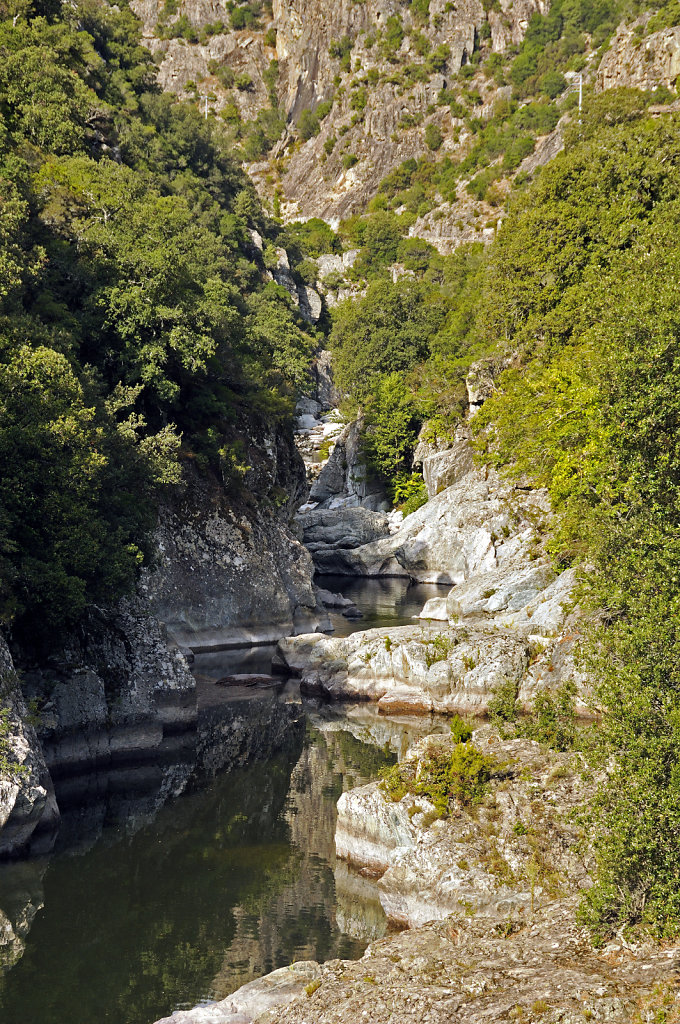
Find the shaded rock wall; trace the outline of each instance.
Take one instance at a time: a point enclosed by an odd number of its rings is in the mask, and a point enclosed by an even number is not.
[[[217,479],[186,468],[186,488],[162,507],[156,537],[157,558],[151,569],[145,572],[140,590],[152,613],[166,624],[171,640],[195,650],[276,639],[283,634],[316,628],[326,619],[318,610],[312,582],[313,568],[309,554],[289,529],[290,516],[306,495],[305,467],[290,435],[260,426],[243,453],[249,467],[241,484],[231,483],[227,488]]]
[[[49,837],[56,827],[59,815],[52,783],[35,730],[28,720],[28,711],[18,681],[11,655],[4,639],[0,636],[0,708],[5,712],[4,725],[0,739],[0,756],[6,758],[11,766],[10,772],[0,775],[0,857],[9,856],[31,847],[37,852],[41,850],[40,836]]]

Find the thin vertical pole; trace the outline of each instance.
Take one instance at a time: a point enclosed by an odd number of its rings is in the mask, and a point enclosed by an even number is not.
[[[583,85],[582,72],[579,76],[579,124],[581,124],[582,106],[582,87]]]

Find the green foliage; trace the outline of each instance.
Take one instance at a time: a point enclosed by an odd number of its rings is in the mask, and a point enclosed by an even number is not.
[[[456,713],[450,721],[450,730],[452,738],[455,744],[464,743],[471,739],[473,734],[473,728]]]
[[[303,256],[316,258],[324,254],[341,252],[341,245],[338,236],[326,222],[318,218],[311,218],[306,221],[298,221],[288,224],[281,233],[280,240],[287,250],[299,258]]]
[[[492,723],[500,725],[516,721],[519,711],[517,696],[517,684],[511,680],[506,680],[495,687],[488,703],[488,713]]]
[[[299,133],[302,139],[306,141],[319,133],[320,127],[319,117],[309,109],[305,108],[301,112],[299,116],[297,125]]]
[[[486,793],[489,781],[496,766],[495,759],[484,755],[469,741],[457,743],[450,753],[444,749],[433,750],[423,763],[413,788],[416,794],[425,796],[441,815],[449,814],[455,802],[469,808],[478,803]]]
[[[446,661],[451,653],[456,647],[458,642],[457,638],[448,637],[442,634],[437,634],[424,641],[426,649],[425,657],[425,661],[428,668],[437,663],[442,661]]]
[[[644,115],[649,96],[624,91],[591,100],[581,124],[572,127],[566,150],[515,203],[491,252],[487,293],[480,313],[485,329],[517,354],[515,366],[503,375],[498,392],[474,419],[488,457],[546,484],[560,517],[551,548],[559,565],[582,559],[591,567],[582,599],[603,610],[602,624],[592,629],[588,662],[602,714],[599,753],[608,774],[591,806],[588,821],[598,863],[596,883],[584,900],[583,917],[601,938],[626,922],[642,922],[661,934],[676,934],[680,926],[679,873],[680,774],[678,580],[680,576],[680,491],[678,318],[674,270],[680,249],[678,120],[675,114],[657,121]],[[573,733],[567,694],[543,699],[534,712],[536,734],[565,746]]]
[[[398,472],[391,481],[391,491],[393,504],[400,509],[405,517],[424,505],[428,500],[427,488],[421,474],[415,473]]]
[[[521,720],[518,727],[518,735],[543,743],[557,750],[566,751],[573,747],[576,737],[576,717],[575,706],[576,686],[568,680],[555,691],[542,690],[536,694],[529,716]]]
[[[409,464],[419,425],[419,420],[414,402],[405,385],[402,374],[395,372],[380,376],[366,397],[364,430],[362,438],[364,454],[368,462],[382,478],[388,480],[395,474],[402,475]]]
[[[370,284],[365,298],[357,302],[342,303],[335,308],[330,343],[337,361],[337,382],[353,403],[360,404],[371,394],[373,384],[384,375],[403,373],[428,356],[430,339],[441,327],[446,315],[435,290],[429,285],[403,277],[395,284],[381,279]],[[387,391],[396,396],[399,389],[398,377],[394,377]]]
[[[350,71],[351,65],[351,52],[353,48],[353,41],[349,35],[346,35],[337,40],[332,40],[329,46],[329,56],[340,61],[340,66],[343,71]]]
[[[259,201],[230,148],[231,131],[212,118],[205,120],[194,106],[158,92],[151,55],[140,46],[140,26],[130,11],[90,0],[40,16],[0,18],[0,393],[0,619],[36,642],[75,622],[89,602],[110,602],[133,587],[155,519],[159,490],[179,481],[181,455],[237,481],[243,465],[234,424],[254,415],[286,416],[304,376],[303,365],[314,345],[287,297],[268,292],[250,255],[249,226],[269,231]],[[178,13],[171,0],[161,14],[167,20]],[[253,2],[246,7],[254,16],[263,5]]]
[[[432,123],[427,126],[425,133],[425,142],[430,150],[435,151],[441,147],[443,140],[443,136],[438,125]]]
[[[470,741],[471,731],[461,719],[457,718],[452,722],[451,729],[454,740],[459,733],[462,738],[450,750],[444,746],[431,748],[415,773],[412,764],[398,764],[382,771],[380,787],[391,801],[399,801],[409,793],[425,797],[442,817],[448,815],[456,804],[469,808],[480,802],[487,791],[489,782],[497,765],[494,759],[484,755]]]

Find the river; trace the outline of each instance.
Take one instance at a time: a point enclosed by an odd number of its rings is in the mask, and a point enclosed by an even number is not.
[[[0,951],[4,972],[0,980],[0,1021],[4,1024],[148,1024],[177,1008],[221,998],[253,978],[298,959],[355,958],[387,927],[373,885],[336,861],[333,842],[337,799],[342,791],[375,778],[381,766],[392,763],[414,735],[432,730],[431,720],[381,719],[369,706],[339,707],[302,699],[292,682],[275,687],[276,700],[300,702],[306,724],[279,755],[268,761],[220,774],[210,784],[151,813],[144,777],[130,771],[129,790],[118,786],[115,796],[72,807],[64,818],[57,851],[49,858],[0,867]],[[430,586],[407,587],[402,581],[344,581],[342,588],[365,614],[356,624],[333,615],[337,632],[406,623],[438,589]],[[198,656],[193,670],[204,688],[225,674],[268,670],[272,650],[259,647]],[[322,580],[322,585],[339,589],[337,580]],[[266,687],[260,696],[271,701],[273,691]]]

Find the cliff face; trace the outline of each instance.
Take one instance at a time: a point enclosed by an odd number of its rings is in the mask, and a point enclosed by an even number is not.
[[[509,99],[513,88],[484,67],[490,56],[506,54],[521,43],[532,15],[549,11],[547,0],[504,0],[491,4],[475,0],[430,0],[426,19],[401,0],[273,0],[271,20],[264,17],[256,29],[231,30],[228,9],[218,0],[184,0],[171,16],[162,0],[134,0],[133,7],[143,21],[145,43],[157,55],[161,87],[193,99],[241,130],[276,101],[284,127],[267,158],[250,156],[250,171],[262,195],[271,200],[276,192],[284,219],[320,217],[332,222],[365,210],[385,176],[409,158],[450,156],[455,163],[464,159],[478,139],[469,121],[489,122],[497,102]],[[648,15],[629,26],[622,25],[603,57],[591,39],[583,56],[583,80],[601,90],[622,86],[646,89],[673,85],[680,70],[680,29],[672,27],[647,34]],[[439,196],[434,209],[420,212],[410,232],[448,253],[462,242],[491,240],[500,207],[467,194],[465,177],[454,199]],[[534,151],[517,170],[530,174],[554,157],[562,145],[561,124],[555,132],[536,138]],[[318,132],[305,140],[297,128],[302,111],[316,111],[323,104]],[[182,16],[189,27],[182,38],[166,38]],[[434,153],[425,140],[428,127],[442,134]],[[448,105],[446,90],[453,90],[466,109]],[[397,18],[401,28],[390,37],[388,21]],[[574,89],[576,73],[568,70],[566,79]],[[500,181],[500,204],[509,187]]]
[[[174,642],[199,650],[232,644],[277,639],[283,634],[317,628],[321,622],[312,581],[313,569],[310,555],[289,529],[289,518],[306,493],[305,469],[291,437],[259,425],[251,434],[244,447],[244,460],[249,466],[240,485],[225,486],[216,478],[187,468],[185,489],[162,507],[156,537],[157,557],[154,565],[145,575],[140,589],[153,614],[165,623]]]
[[[259,31],[221,31],[200,42],[161,38],[162,0],[134,0],[132,7],[144,23],[144,42],[157,55],[160,86],[181,95],[192,96],[218,114],[234,104],[245,123],[271,104],[266,78],[272,59],[278,62],[274,80],[278,104],[289,125],[271,153],[275,166],[268,160],[250,167],[261,192],[271,194],[271,176],[278,177],[285,217],[318,216],[331,220],[363,210],[385,176],[405,159],[429,152],[424,135],[429,124],[438,126],[444,138],[441,154],[464,155],[472,138],[463,118],[452,118],[448,105],[436,102],[440,93],[479,47],[482,36],[484,53],[502,53],[521,42],[532,13],[549,9],[544,0],[504,0],[487,12],[480,0],[462,0],[454,6],[443,0],[430,0],[428,21],[420,22],[400,0],[339,0],[338,4],[309,0],[273,0],[273,22],[262,24]],[[180,10],[197,34],[217,21],[230,22],[225,8],[215,0],[185,0]],[[332,100],[332,110],[323,118],[319,134],[300,145],[292,131],[302,111]],[[473,84],[481,93],[481,114],[488,117],[497,98],[506,94],[491,80],[479,74]],[[400,18],[404,36],[395,50],[389,53],[375,41],[395,15]],[[225,88],[221,69],[226,67],[236,75],[247,74],[251,81],[247,88]],[[441,46],[451,51],[445,60],[426,62],[416,48],[419,38],[431,54]],[[442,248],[449,247],[440,226],[421,225],[419,236],[442,240]],[[472,220],[473,200],[457,203],[455,221]],[[344,61],[331,54],[332,45],[342,41],[352,49]],[[460,242],[476,237],[474,229],[457,227]],[[399,74],[408,65],[419,68],[414,82]],[[276,48],[268,46],[275,34]]]
[[[597,74],[597,88],[601,91],[612,88],[627,87],[651,91],[661,85],[674,89],[680,72],[680,27],[672,27],[645,35],[645,20],[640,20],[630,25],[621,25],[608,50],[604,55]]]
[[[10,854],[33,843],[34,851],[41,852],[34,839],[39,833],[46,834],[53,830],[58,820],[58,812],[52,783],[34,727],[29,720],[27,707],[19,686],[12,658],[4,639],[0,636],[0,683],[4,716],[0,737],[0,759],[6,759],[12,766],[12,772],[0,771],[0,857]]]

